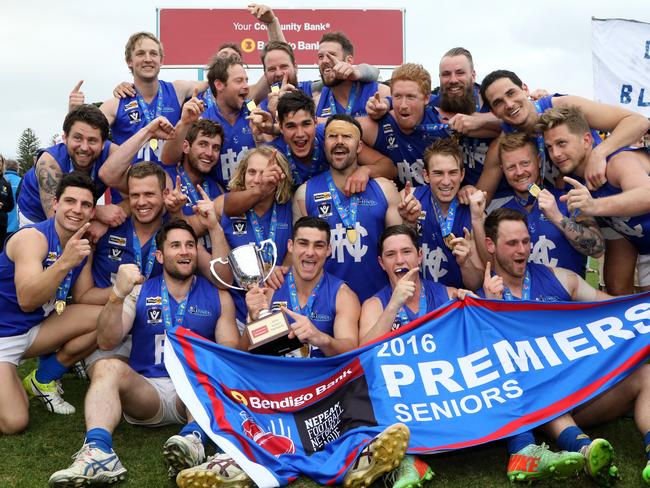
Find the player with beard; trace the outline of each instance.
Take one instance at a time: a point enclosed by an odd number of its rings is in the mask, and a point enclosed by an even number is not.
[[[564,180],[573,187],[564,199],[570,211],[599,218],[608,226],[604,275],[608,292],[614,294],[633,293],[633,280],[635,264],[638,271],[639,286],[644,290],[650,289],[650,202],[647,195],[650,190],[650,178],[647,171],[650,166],[650,156],[645,148],[627,148],[615,152],[607,156],[606,183],[591,194],[585,183],[588,167],[600,145],[594,148],[590,126],[583,112],[578,107],[562,107],[548,110],[539,118],[537,127],[543,134],[550,159],[563,175],[571,175],[572,179],[565,176]]]
[[[300,89],[311,98],[317,101],[323,88],[323,80],[309,81],[298,81],[298,66],[295,61],[294,49],[288,43],[279,41],[272,41],[264,45],[261,56],[266,82],[271,91],[268,96],[260,105],[262,109],[274,115],[280,98],[286,94]],[[361,83],[373,83],[377,81],[379,70],[367,64],[353,65],[339,61],[334,66],[334,73],[338,80],[344,81],[350,78]]]
[[[78,171],[63,175],[57,188],[53,206],[55,216],[42,222],[22,228],[8,239],[5,250],[0,256],[0,376],[3,386],[0,392],[0,433],[7,435],[19,433],[27,428],[29,416],[29,402],[25,391],[45,404],[49,411],[60,414],[73,414],[74,407],[62,399],[57,382],[74,363],[86,356],[96,347],[95,331],[99,307],[78,304],[66,305],[69,293],[77,300],[92,286],[88,257],[91,253],[90,241],[84,237],[95,206],[95,185],[88,176]],[[37,370],[32,371],[21,383],[16,368],[23,358],[35,357],[46,353]]]
[[[205,104],[199,99],[196,90],[193,97],[186,104],[188,113],[191,112],[196,117],[201,114],[202,118],[212,120],[220,124],[224,131],[220,157],[220,164],[212,169],[212,175],[223,188],[227,188],[229,182],[241,159],[248,149],[252,148],[255,144],[247,118],[250,112],[246,105],[249,95],[248,77],[241,60],[234,58],[226,58],[216,57],[209,67],[208,76],[209,85],[215,100],[215,104],[205,108]],[[176,164],[181,158],[183,151],[183,144],[192,122],[193,117],[180,120],[176,126],[175,138],[166,143],[161,160],[167,164]]]
[[[324,266],[330,251],[330,227],[324,220],[314,217],[302,217],[295,222],[288,245],[292,258],[292,265],[285,284],[275,292],[267,287],[253,287],[246,295],[246,302],[251,320],[256,319],[262,309],[280,306],[289,318],[293,334],[309,347],[309,357],[326,357],[344,353],[358,346],[358,323],[360,308],[358,298],[343,281],[325,271]],[[396,424],[386,429],[361,450],[356,461],[351,463],[342,485],[348,488],[361,488],[371,485],[374,480],[397,466],[407,447],[409,431],[403,424]],[[182,471],[176,479],[178,486],[185,488],[197,487],[212,488],[223,486],[252,486],[253,482],[234,460],[225,454],[219,454],[202,465]],[[249,342],[244,338],[241,345],[246,348]],[[296,479],[300,473],[296,471]]]
[[[294,197],[294,219],[308,215],[320,217],[328,221],[331,231],[332,255],[326,265],[326,271],[344,280],[363,301],[386,285],[386,278],[376,262],[378,236],[386,226],[402,223],[402,218],[415,222],[420,212],[412,207],[417,201],[403,206],[393,183],[383,178],[370,179],[365,191],[348,195],[343,191],[347,179],[358,167],[358,155],[363,145],[361,127],[356,120],[345,114],[335,114],[328,119],[325,129],[325,151],[330,163],[330,170],[313,177],[298,188]]]
[[[465,176],[463,184],[476,187],[483,169],[489,146],[500,131],[500,121],[490,111],[488,106],[483,103],[479,91],[480,86],[476,82],[476,74],[471,53],[462,47],[457,47],[451,49],[444,54],[439,65],[439,75],[440,91],[438,95],[432,95],[430,102],[439,112],[442,120],[448,123],[452,129],[461,134],[482,129],[493,131],[492,137],[461,137],[460,142],[465,163]],[[503,178],[499,183],[493,198],[501,198],[508,195],[509,189],[506,182]],[[469,195],[461,194],[461,200],[467,204]]]
[[[223,128],[217,123],[208,119],[201,119],[197,118],[190,127],[183,143],[183,155],[181,161],[174,166],[167,166],[166,171],[186,198],[186,202],[182,209],[182,214],[186,216],[193,215],[193,208],[201,198],[195,188],[200,185],[207,196],[213,200],[224,192],[221,186],[209,175],[218,162],[223,138]],[[188,119],[196,116],[191,114]],[[183,118],[186,112],[184,106]]]
[[[282,96],[278,105],[277,116],[280,123],[281,137],[272,138],[260,137],[265,128],[264,122],[258,119],[259,109],[251,119],[251,126],[257,144],[265,142],[275,147],[286,156],[290,164],[294,185],[298,186],[312,177],[328,169],[329,165],[323,149],[324,135],[324,124],[318,124],[315,115],[315,107],[312,99],[299,89]],[[369,178],[383,176],[392,179],[396,174],[395,167],[389,159],[374,149],[364,146],[358,157],[360,166],[350,177],[347,182],[344,190],[349,193],[359,192],[364,190]]]
[[[528,88],[515,73],[505,70],[496,70],[487,75],[481,84],[480,93],[483,101],[497,118],[503,122],[502,127],[504,132],[525,132],[534,137],[540,154],[542,155],[541,172],[543,180],[555,185],[560,172],[549,162],[544,146],[544,137],[536,131],[537,117],[549,108],[575,106],[582,111],[592,131],[595,148],[591,153],[589,163],[586,169],[585,178],[590,188],[597,188],[605,183],[606,158],[621,148],[636,143],[650,127],[650,121],[643,116],[615,106],[598,103],[578,96],[554,95],[544,97],[536,101],[529,98]],[[502,175],[497,157],[485,166],[478,186],[489,191],[497,186]],[[612,133],[602,143],[597,132],[598,130]]]
[[[89,175],[97,186],[99,193],[107,189],[101,177],[101,169],[109,156],[119,147],[108,141],[109,127],[106,118],[98,108],[92,105],[81,105],[67,115],[63,124],[63,142],[48,148],[41,152],[34,166],[24,175],[18,199],[20,226],[41,222],[54,215],[54,195],[63,175],[76,170]],[[125,211],[115,205],[101,205],[96,208],[94,218],[105,224],[114,226],[122,223],[126,217]]]
[[[407,63],[395,69],[391,77],[391,93],[393,108],[377,121],[367,118],[360,119],[364,134],[364,142],[390,158],[396,166],[399,180],[402,186],[408,181],[413,187],[425,184],[423,177],[423,152],[436,139],[449,137],[450,131],[447,125],[443,123],[437,111],[429,105],[431,86],[431,77],[422,65]]]
[[[318,66],[322,81],[324,86],[317,101],[316,114],[318,118],[326,118],[335,114],[347,114],[357,118],[366,115],[365,105],[368,98],[378,91],[381,96],[387,96],[389,91],[386,86],[375,81],[368,83],[363,83],[364,73],[353,62],[354,48],[350,40],[342,32],[329,32],[323,35],[319,43],[318,58]]]
[[[234,324],[234,307],[227,293],[216,289],[205,279],[195,274],[197,267],[197,247],[196,236],[190,226],[182,221],[173,221],[163,225],[156,237],[156,259],[163,267],[162,275],[145,280],[136,264],[121,264],[108,302],[101,311],[97,327],[97,341],[101,349],[107,350],[116,347],[130,331],[133,344],[128,364],[118,359],[105,359],[96,363],[93,378],[85,400],[86,438],[72,465],[68,468],[54,473],[49,480],[50,486],[111,484],[124,479],[126,471],[112,448],[112,433],[123,414],[128,423],[137,425],[158,426],[174,423],[186,424],[179,434],[169,439],[166,445],[166,457],[175,460],[171,467],[185,467],[203,462],[205,435],[197,424],[189,417],[172,384],[163,363],[163,346],[166,329],[183,326],[204,337],[227,347],[238,347],[239,335]]]
[[[514,133],[499,136],[499,156],[502,170],[511,189],[511,198],[502,206],[524,213],[527,217],[532,248],[531,258],[532,262],[549,266],[557,266],[571,270],[581,276],[585,274],[586,256],[601,257],[604,250],[604,238],[594,218],[583,214],[577,215],[569,210],[565,202],[560,200],[564,192],[553,187],[540,188],[541,183],[539,165],[540,158],[535,143],[524,133]]]
[[[614,453],[610,444],[604,439],[591,439],[576,425],[587,426],[599,424],[619,417],[628,413],[634,407],[636,424],[644,439],[647,455],[650,459],[650,414],[648,410],[648,396],[650,392],[650,366],[644,365],[603,394],[548,423],[544,427],[561,448],[567,450],[556,454],[536,445],[531,431],[508,438],[508,448],[511,455],[508,471],[511,480],[524,481],[550,476],[560,477],[572,474],[582,462],[575,454],[579,453],[585,457],[585,471],[600,484],[606,486],[617,476],[617,468],[612,465]],[[477,293],[490,299],[506,300],[565,301],[602,301],[613,297],[593,288],[576,274],[563,268],[545,266],[529,262],[530,248],[530,237],[525,215],[512,209],[501,208],[492,212],[485,221],[486,245],[491,256],[495,274],[491,273],[490,262],[486,268],[483,288]],[[650,460],[643,472],[643,480],[650,484]]]

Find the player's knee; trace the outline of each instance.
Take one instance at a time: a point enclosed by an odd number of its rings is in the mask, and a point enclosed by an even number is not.
[[[0,413],[0,433],[4,435],[14,435],[22,432],[27,429],[29,418],[27,409],[21,409],[16,411]]]
[[[125,379],[131,368],[123,361],[116,358],[105,358],[97,361],[93,364],[92,371],[92,376],[93,382],[100,379],[112,379],[118,381]]]

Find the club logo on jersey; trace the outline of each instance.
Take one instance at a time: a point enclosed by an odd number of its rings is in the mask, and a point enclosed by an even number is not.
[[[333,199],[332,198],[331,194],[328,190],[328,192],[314,193],[313,198],[315,202],[319,202],[329,200]]]
[[[203,317],[208,317],[212,315],[210,311],[206,309],[202,309],[194,305],[191,305],[188,309],[190,314]]]
[[[387,123],[383,125],[383,131],[385,134],[392,133],[393,133],[393,128],[391,124],[389,123]]]
[[[327,202],[321,202],[317,207],[318,212],[320,218],[324,218],[327,217],[332,216],[331,205],[331,203]]]
[[[137,109],[138,108],[138,104],[137,100],[134,100],[124,105],[124,111],[128,111],[133,109]]]
[[[328,117],[332,115],[330,106],[325,108],[323,108],[320,115],[322,117]]]
[[[247,233],[247,224],[246,220],[235,220],[232,222],[233,234],[236,235],[242,235]]]
[[[162,300],[161,296],[156,296],[158,297],[147,297],[145,302],[146,306],[162,305]]]
[[[112,247],[109,249],[109,253],[108,255],[109,259],[113,260],[114,261],[122,261],[122,257],[124,250],[125,249],[121,249]]]
[[[147,323],[150,324],[157,324],[162,323],[162,309],[159,307],[154,307],[147,309]]]
[[[128,113],[130,124],[136,124],[140,122],[141,121],[140,112],[136,110],[137,111],[132,111]]]
[[[127,241],[126,237],[119,236],[113,235],[109,235],[108,242],[109,244],[118,246],[125,247],[127,243]]]
[[[387,149],[392,150],[397,148],[398,146],[396,142],[396,139],[394,135],[391,135],[387,137]]]
[[[50,251],[47,256],[46,259],[46,263],[51,264],[55,261],[56,261],[57,257],[58,257],[56,252],[54,251]]]

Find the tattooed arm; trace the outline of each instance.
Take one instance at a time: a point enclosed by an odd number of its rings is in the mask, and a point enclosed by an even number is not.
[[[599,258],[604,254],[605,244],[604,238],[596,221],[592,218],[583,218],[578,221],[574,218],[564,216],[561,220],[559,226],[560,229],[573,248],[583,255]]]
[[[560,229],[573,248],[583,255],[589,256],[597,258],[603,255],[605,246],[604,243],[604,238],[596,222],[592,217],[588,217],[583,214],[576,218],[575,216],[569,217],[563,214],[558,208],[555,196],[545,188],[537,196],[538,206],[550,222]]]
[[[52,156],[44,152],[36,163],[35,172],[39,188],[39,194],[43,210],[47,218],[54,216],[53,205],[57,186],[62,177],[62,171],[58,163]]]

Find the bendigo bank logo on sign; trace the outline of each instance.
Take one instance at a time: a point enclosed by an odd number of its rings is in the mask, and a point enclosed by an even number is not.
[[[363,370],[357,357],[350,363],[329,377],[322,381],[301,389],[287,392],[275,393],[265,393],[254,390],[234,390],[222,383],[220,385],[224,392],[236,402],[245,405],[253,412],[268,414],[278,412],[292,412],[318,401],[325,396],[340,388],[345,384],[363,375]]]
[[[222,384],[222,388],[229,397],[248,408],[251,412],[265,414],[292,413],[305,451],[311,453],[321,450],[329,442],[339,437],[348,430],[365,425],[377,425],[368,390],[368,386],[358,358],[330,377],[311,386],[290,392],[276,393],[264,393],[257,391],[233,390]]]

